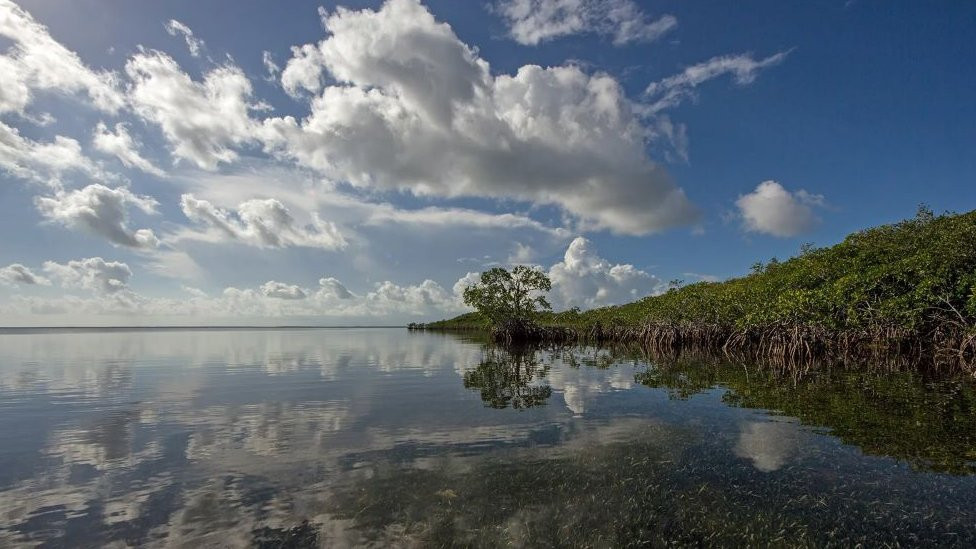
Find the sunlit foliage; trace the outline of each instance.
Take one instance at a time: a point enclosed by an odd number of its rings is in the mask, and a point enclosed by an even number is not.
[[[509,271],[503,268],[496,267],[482,273],[479,282],[466,288],[463,294],[465,304],[475,308],[481,316],[496,326],[507,324],[526,324],[534,321],[540,311],[549,311],[551,307],[544,294],[551,289],[551,281],[545,273],[536,268],[520,265]]]
[[[628,304],[585,311],[572,310],[539,316],[541,324],[573,328],[666,326],[678,332],[705,329],[728,338],[745,333],[754,339],[802,327],[808,339],[826,339],[839,334],[853,334],[862,343],[870,340],[941,341],[955,353],[973,355],[976,346],[976,213],[936,215],[923,205],[914,218],[854,233],[835,246],[820,248],[804,245],[798,255],[790,259],[756,264],[749,275],[721,282],[703,282],[672,288],[665,293]],[[477,313],[431,325],[435,327],[455,328],[479,322]]]

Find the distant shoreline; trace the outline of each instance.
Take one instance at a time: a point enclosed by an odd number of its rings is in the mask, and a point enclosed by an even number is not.
[[[241,326],[227,325],[225,326],[20,326],[0,327],[0,334],[67,332],[88,332],[111,331],[115,332],[132,331],[233,331],[238,330],[242,331],[249,330],[309,330],[342,329],[377,329],[406,328],[402,325],[360,325],[338,326],[293,325],[271,326],[261,326],[247,325]]]

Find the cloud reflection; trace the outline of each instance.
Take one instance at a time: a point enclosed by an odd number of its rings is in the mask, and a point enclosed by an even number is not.
[[[775,421],[749,421],[741,424],[739,438],[734,450],[737,456],[751,460],[756,469],[763,472],[772,472],[780,469],[792,458],[796,455],[799,447],[799,425],[793,421],[777,420]]]

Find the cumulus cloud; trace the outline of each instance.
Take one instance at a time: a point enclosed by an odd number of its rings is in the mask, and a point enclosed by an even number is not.
[[[555,264],[550,268],[548,273],[552,283],[553,307],[569,308],[576,306],[583,308],[591,308],[634,301],[648,295],[661,292],[663,288],[662,282],[652,275],[629,264],[612,264],[599,256],[593,248],[590,241],[582,237],[577,237],[568,247],[561,262]]]
[[[213,295],[191,287],[183,287],[189,298],[156,298],[138,294],[128,286],[133,273],[126,264],[95,257],[60,263],[50,261],[43,264],[43,272],[63,287],[88,289],[93,295],[86,297],[65,296],[55,299],[27,297],[15,301],[13,311],[19,314],[121,314],[146,318],[181,317],[199,320],[235,318],[280,318],[285,317],[353,319],[426,319],[447,317],[470,309],[463,304],[463,289],[480,281],[480,273],[468,272],[448,288],[429,278],[417,284],[403,284],[388,280],[374,284],[370,290],[360,294],[354,293],[335,277],[323,277],[318,280],[318,287],[310,289],[294,283],[271,280],[254,287],[228,287]],[[548,270],[554,286],[550,296],[555,308],[560,309],[574,306],[595,307],[631,301],[663,290],[664,285],[652,275],[626,264],[615,265],[600,257],[585,238],[577,238],[568,248],[563,259]],[[18,276],[28,268],[9,269]]]
[[[180,206],[195,226],[181,229],[146,261],[197,268],[188,251],[168,247],[182,238],[241,243],[264,248],[305,247],[338,250],[360,237],[412,225],[443,231],[459,227],[487,235],[498,229],[531,229],[497,244],[490,257],[528,263],[534,255],[530,246],[509,247],[515,238],[544,249],[572,233],[604,229],[623,234],[644,234],[695,221],[698,212],[648,152],[659,138],[671,142],[682,157],[687,147],[686,129],[658,112],[691,96],[701,83],[724,73],[745,84],[782,58],[753,59],[744,55],[716,58],[651,86],[646,103],[629,99],[615,77],[574,66],[525,66],[506,74],[495,74],[476,49],[460,41],[449,25],[438,21],[416,0],[390,0],[377,9],[321,11],[326,34],[320,42],[296,46],[282,70],[268,52],[262,57],[268,74],[279,78],[283,89],[309,107],[304,116],[270,116],[264,103],[253,97],[251,82],[231,59],[193,78],[165,53],[140,48],[126,63],[121,86],[113,73],[93,71],[10,0],[0,0],[0,116],[43,123],[47,115],[27,112],[36,96],[55,93],[77,97],[108,114],[126,109],[160,131],[175,162],[213,171],[250,152],[264,153],[315,180],[316,186],[291,182],[291,194],[187,185]],[[112,243],[142,249],[159,247],[153,230],[131,228],[131,208],[154,214],[157,201],[114,184],[74,139],[62,136],[39,138],[0,122],[0,170],[49,185],[35,201],[44,218],[105,237]],[[197,296],[226,306],[233,299],[270,314],[318,314],[326,304],[342,311],[426,311],[438,314],[459,309],[458,291],[433,281],[402,285],[389,281],[353,293],[335,278],[321,278],[319,288],[275,282],[212,297]],[[569,32],[597,32],[619,43],[655,39],[675,24],[668,17],[652,20],[631,0],[501,0],[497,7],[529,6],[536,21],[546,9],[575,10],[583,25]],[[557,299],[585,306],[632,299],[652,277],[630,265],[612,265],[593,253],[573,263],[568,253],[558,270]],[[91,146],[133,168],[162,176],[156,153],[143,155],[136,124],[114,123],[96,126]],[[425,200],[473,197],[555,206],[556,211],[522,208],[534,214],[497,213],[457,207],[429,206],[406,210],[397,205],[371,202],[404,190]],[[180,303],[143,298],[126,289],[92,297],[132,311],[180,310]],[[169,32],[184,39],[195,56],[202,46],[190,29],[175,20],[166,25]],[[85,186],[61,184],[67,173],[103,183]],[[813,207],[817,196],[791,193],[801,206]],[[560,216],[567,231],[533,220]],[[537,43],[566,33],[559,29],[536,34]],[[304,299],[281,299],[292,287],[305,294]],[[370,259],[365,252],[354,259],[358,270]],[[556,237],[541,243],[540,232]]]
[[[132,275],[132,271],[126,263],[113,261],[106,261],[99,256],[85,259],[72,260],[64,264],[51,261],[44,262],[43,271],[53,278],[59,280],[62,286],[70,288],[80,288],[89,290],[98,294],[114,294],[128,289],[128,282]]]
[[[80,144],[76,140],[62,136],[57,136],[51,142],[38,142],[22,136],[18,130],[0,122],[0,169],[16,177],[48,185],[53,188],[58,188],[61,184],[62,176],[70,171],[93,177],[103,177],[98,166],[83,154]]]
[[[190,53],[193,57],[199,57],[201,51],[204,46],[204,41],[195,37],[193,32],[188,26],[177,20],[171,18],[164,26],[167,33],[174,37],[179,36],[183,36]]]
[[[677,25],[677,19],[669,14],[653,20],[631,0],[501,0],[494,9],[505,19],[511,38],[523,45],[534,45],[557,38],[573,34],[590,32],[612,37],[614,44],[618,46],[633,42],[650,42],[658,39]]]
[[[326,277],[319,280],[320,289],[317,292],[317,297],[324,298],[332,298],[342,300],[348,300],[357,297],[349,291],[340,281],[333,277]]]
[[[217,207],[207,200],[198,199],[192,194],[184,194],[181,198],[182,211],[190,220],[210,227],[212,231],[206,234],[182,233],[183,238],[205,238],[213,241],[224,240],[239,241],[250,245],[267,248],[300,247],[310,247],[334,250],[345,248],[346,244],[344,237],[334,223],[321,220],[316,213],[311,213],[311,223],[301,227],[284,204],[275,199],[253,199],[245,201],[238,205],[236,213]]]
[[[32,16],[10,0],[0,0],[0,43],[9,44],[0,55],[0,74],[4,78],[0,89],[0,115],[11,113],[31,122],[44,123],[53,120],[47,113],[33,114],[27,111],[39,92],[82,96],[95,107],[106,112],[115,113],[124,105],[124,98],[118,87],[114,73],[94,71],[85,65],[75,52],[69,50],[52,38],[45,27],[34,20]],[[57,186],[63,173],[74,170],[90,175],[98,174],[98,167],[83,154],[77,140],[58,135],[51,142],[39,142],[22,136],[19,130],[0,121],[0,169],[16,177]]]
[[[631,302],[646,296],[662,292],[666,287],[658,278],[629,264],[613,264],[600,256],[590,241],[583,237],[577,237],[568,245],[562,260],[552,265],[547,272],[553,285],[549,297],[555,310],[577,307],[585,309]],[[452,289],[456,300],[460,301],[464,289],[480,281],[480,273],[469,272],[455,283]],[[516,252],[509,259],[510,264],[524,264],[527,255],[532,254],[532,250],[516,242]]]
[[[139,151],[139,144],[131,137],[125,124],[120,122],[116,124],[113,131],[108,128],[104,122],[99,122],[93,133],[93,144],[97,151],[117,157],[126,167],[132,167],[153,175],[161,177],[165,175],[163,171],[141,155]]]
[[[215,169],[219,163],[230,162],[238,157],[232,147],[253,141],[254,122],[250,119],[250,111],[261,106],[248,102],[252,92],[251,84],[239,67],[229,65],[219,67],[207,73],[202,82],[193,81],[171,57],[162,52],[146,51],[133,56],[127,63],[125,69],[132,83],[129,90],[129,98],[135,111],[145,119],[158,125],[171,147],[174,156],[191,162],[202,169]]]
[[[736,84],[745,85],[753,82],[761,70],[781,63],[789,55],[789,51],[778,53],[757,61],[750,55],[729,55],[715,57],[704,62],[687,67],[680,73],[650,84],[643,94],[652,102],[646,109],[653,114],[676,106],[686,99],[693,98],[695,88],[708,81],[729,73]]]
[[[322,88],[321,80],[323,69],[323,58],[317,47],[311,43],[300,46],[292,46],[291,51],[292,55],[281,72],[281,83],[284,90],[293,97],[299,97],[304,93],[316,93]]]
[[[30,268],[18,263],[14,263],[0,269],[0,284],[13,286],[22,285],[50,285],[50,281],[46,278],[33,272]]]
[[[307,293],[302,288],[296,285],[291,285],[274,281],[268,281],[260,287],[260,291],[264,296],[273,298],[297,300],[307,298]]]
[[[76,287],[91,290],[94,295],[87,297],[66,296],[56,299],[25,297],[15,300],[12,311],[21,314],[47,315],[94,314],[100,315],[113,314],[147,317],[177,317],[192,318],[195,323],[203,319],[280,318],[284,317],[377,319],[382,318],[426,318],[460,312],[463,308],[455,296],[435,282],[428,280],[416,285],[401,285],[388,281],[376,284],[373,290],[361,296],[352,294],[335,278],[322,278],[318,291],[310,292],[297,285],[271,281],[256,288],[228,287],[213,297],[195,288],[186,289],[191,297],[178,299],[149,297],[138,294],[127,286],[131,273],[125,263],[105,262],[99,257],[60,264],[52,262],[45,263],[44,271],[68,288]]]
[[[531,247],[516,241],[514,250],[508,257],[507,262],[514,265],[531,263],[535,255],[535,251]]]
[[[474,272],[468,272],[455,283],[452,288],[454,294],[460,299],[463,297],[464,290],[470,286],[472,286],[480,282],[480,273]]]
[[[615,78],[605,74],[590,75],[573,66],[550,67],[524,66],[513,75],[492,76],[487,62],[455,36],[448,24],[440,23],[416,0],[390,0],[377,11],[340,9],[323,20],[329,36],[318,44],[298,47],[281,77],[284,88],[315,93],[309,117],[299,121],[291,117],[264,119],[260,135],[268,151],[314,169],[333,180],[382,189],[406,189],[415,193],[445,197],[473,196],[516,199],[558,206],[588,223],[588,227],[630,234],[643,234],[694,221],[698,213],[661,167],[652,162],[645,152],[648,131]],[[326,73],[340,84],[326,86],[323,82]]]
[[[11,112],[22,114],[32,100],[35,91],[48,91],[69,94],[84,93],[94,106],[108,112],[116,112],[125,102],[117,88],[115,76],[110,73],[93,71],[83,63],[75,52],[69,50],[51,37],[46,27],[36,22],[30,14],[10,0],[0,0],[0,36],[10,41],[12,45],[0,57],[0,72],[4,80],[0,90],[0,113]]]
[[[374,290],[366,294],[365,299],[369,307],[375,307],[379,310],[391,310],[416,314],[421,314],[426,311],[447,311],[456,310],[458,306],[455,296],[436,282],[428,279],[418,285],[406,286],[401,286],[389,281],[378,284]]]
[[[105,238],[114,244],[135,248],[147,249],[156,247],[159,242],[153,231],[148,229],[131,230],[128,226],[128,207],[132,206],[146,213],[155,213],[156,200],[151,197],[135,195],[126,188],[110,188],[100,184],[92,184],[78,190],[57,192],[54,196],[38,197],[35,201],[39,211],[47,219],[58,222],[70,228],[79,228]]]
[[[779,237],[792,237],[810,231],[820,223],[820,218],[814,213],[814,207],[823,207],[826,201],[822,195],[812,194],[802,189],[795,192],[790,192],[777,182],[771,180],[760,183],[753,192],[740,196],[736,202],[739,214],[747,231],[767,234]]]

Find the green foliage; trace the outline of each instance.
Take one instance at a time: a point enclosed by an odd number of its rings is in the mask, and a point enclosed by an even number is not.
[[[594,326],[639,326],[649,323],[723,327],[739,330],[760,329],[773,326],[796,325],[811,326],[837,332],[845,331],[875,333],[887,331],[924,336],[949,325],[970,332],[976,324],[976,213],[935,215],[923,205],[915,218],[854,233],[835,246],[823,248],[804,245],[799,255],[784,261],[757,262],[748,276],[720,282],[701,282],[680,286],[674,283],[667,292],[628,304],[585,311],[541,312],[534,316],[539,324],[579,328]],[[481,315],[466,315],[428,326],[436,328],[471,327],[492,318],[483,311]]]
[[[542,293],[551,290],[551,282],[545,273],[535,268],[519,265],[511,271],[498,267],[486,271],[481,274],[480,282],[466,288],[463,295],[465,304],[475,308],[481,317],[496,325],[511,323],[525,324],[533,321],[541,310],[548,310],[552,308]]]
[[[718,283],[701,282],[626,305],[593,310],[582,314],[581,323],[638,324],[645,322],[711,324],[746,329],[782,324],[799,324],[817,326],[832,330],[877,330],[894,329],[921,333],[948,322],[962,322],[970,326],[976,311],[976,213],[935,216],[923,208],[916,218],[852,234],[837,246],[817,249],[804,245],[801,255],[786,261],[757,264],[749,276]]]

